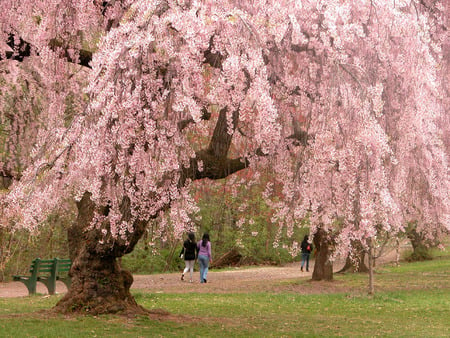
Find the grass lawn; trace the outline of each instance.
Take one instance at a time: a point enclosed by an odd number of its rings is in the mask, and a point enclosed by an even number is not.
[[[139,292],[134,294],[138,303],[149,309],[163,308],[172,314],[164,320],[154,320],[143,316],[132,318],[117,316],[89,317],[85,316],[67,317],[45,313],[58,301],[59,296],[37,296],[21,298],[0,299],[0,337],[198,337],[240,337],[349,336],[434,337],[450,337],[450,256],[430,261],[415,263],[405,263],[399,267],[379,267],[375,276],[376,295],[372,297],[365,295],[367,276],[360,274],[336,275],[334,283],[347,287],[349,292],[301,295],[288,290],[269,293],[254,292],[225,294],[188,293],[182,294],[160,293],[156,294]],[[315,283],[299,279],[280,283],[280,290],[287,286],[298,286]]]

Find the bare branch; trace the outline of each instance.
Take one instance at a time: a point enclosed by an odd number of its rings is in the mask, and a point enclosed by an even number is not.
[[[90,51],[85,50],[81,49],[77,51],[78,53],[78,60],[73,58],[70,54],[69,51],[70,48],[68,46],[64,46],[63,43],[53,38],[50,42],[50,47],[53,51],[57,52],[59,48],[60,49],[62,50],[63,57],[65,57],[66,58],[68,62],[78,64],[82,66],[84,66],[88,68],[91,68],[90,63],[92,60],[92,52]]]
[[[10,33],[7,41],[7,45],[13,50],[5,53],[6,59],[20,61],[18,62],[23,62],[25,58],[35,55],[35,56],[39,56],[39,53],[33,45],[19,37],[17,38],[14,34]],[[66,58],[68,62],[74,63],[91,69],[90,63],[92,59],[92,52],[85,50],[78,50],[78,58],[74,59],[69,52],[69,47],[64,47],[62,43],[57,41],[56,39],[52,39],[49,46],[53,51],[58,51],[60,48],[62,52],[62,56]],[[0,61],[4,59],[0,56]],[[35,53],[31,53],[34,49]]]
[[[226,57],[219,53],[218,52],[214,53],[212,52],[213,46],[213,40],[214,36],[211,36],[208,49],[204,51],[205,63],[210,65],[211,67],[215,68],[222,69],[222,65],[223,61]]]
[[[8,172],[3,171],[1,172],[0,173],[0,190],[5,189],[7,189],[12,183],[15,178],[12,174]],[[17,177],[16,178],[17,180]]]
[[[22,62],[25,58],[30,56],[32,47],[29,43],[20,38],[16,40],[14,35],[9,33],[8,40],[6,41],[7,45],[13,50],[6,52],[6,59],[16,60],[17,61]],[[0,61],[2,60],[2,56],[0,54]]]
[[[178,130],[181,131],[188,127],[189,125],[194,123],[195,121],[191,118],[189,119],[183,120],[179,122],[178,123]],[[205,108],[203,108],[202,111],[203,114],[202,115],[201,120],[205,120],[206,121],[210,120],[212,114]]]

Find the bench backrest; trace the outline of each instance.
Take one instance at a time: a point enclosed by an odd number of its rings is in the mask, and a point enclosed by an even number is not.
[[[32,261],[32,263],[30,267],[30,273],[33,275],[46,274],[50,274],[52,271],[54,263],[54,260],[45,260],[38,258],[37,258]]]
[[[59,272],[67,272],[70,270],[71,266],[72,263],[70,259],[63,259],[55,258],[54,261],[55,261],[56,271]]]
[[[56,275],[61,272],[69,272],[71,265],[71,259],[61,259],[57,258],[51,259],[45,259],[35,258],[32,262],[30,269],[30,273],[34,276],[43,275],[43,274],[48,275]]]

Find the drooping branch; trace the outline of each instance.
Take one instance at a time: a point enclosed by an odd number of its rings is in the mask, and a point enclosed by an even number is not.
[[[73,47],[66,46],[60,41],[56,39],[51,39],[49,45],[50,49],[53,51],[59,51],[62,57],[66,58],[68,62],[77,64],[91,69],[90,63],[92,60],[93,54],[90,50],[71,48]],[[5,59],[14,60],[21,62],[23,62],[25,58],[32,56],[32,55],[39,56],[39,53],[35,47],[30,43],[12,33],[10,33],[8,37],[7,44],[11,49],[10,51],[6,51],[4,58],[0,54],[0,61]],[[205,58],[204,62],[215,68],[222,68],[222,63],[225,57],[218,52],[214,53],[212,51],[212,36],[211,39],[211,43],[209,48],[204,53]],[[164,1],[159,8],[163,12],[166,10]],[[112,4],[105,2],[103,12]],[[116,25],[109,22],[107,31]],[[33,50],[35,54],[31,54]]]

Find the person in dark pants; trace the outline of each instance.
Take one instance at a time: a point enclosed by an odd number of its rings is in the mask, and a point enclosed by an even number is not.
[[[313,249],[313,245],[307,240],[309,239],[308,235],[305,235],[303,240],[301,244],[301,270],[303,273],[303,269],[306,262],[306,270],[308,273],[309,269],[309,261],[310,255]]]
[[[184,281],[185,273],[189,271],[190,273],[190,282],[192,283],[193,279],[193,275],[195,260],[197,258],[197,254],[198,250],[196,241],[194,233],[191,232],[188,234],[188,238],[184,241],[182,251],[181,249],[180,255],[181,259],[184,255],[185,264],[185,268],[180,279]]]
[[[201,241],[197,243],[198,251],[198,259],[200,267],[200,283],[206,283],[207,281],[207,276],[209,263],[212,262],[211,249],[211,245],[210,241],[209,234],[205,233],[202,238],[202,241]]]

